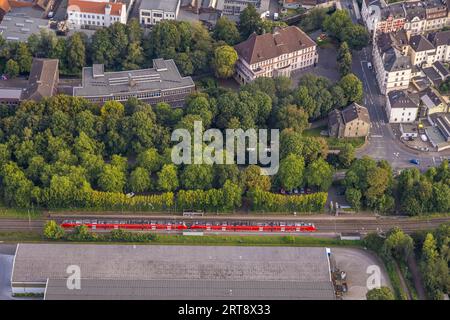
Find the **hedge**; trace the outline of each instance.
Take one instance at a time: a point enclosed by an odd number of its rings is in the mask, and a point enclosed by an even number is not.
[[[327,193],[322,192],[306,195],[286,195],[271,193],[257,189],[249,192],[250,199],[252,203],[252,209],[256,211],[265,212],[317,212],[323,211],[327,200]]]
[[[150,211],[162,211],[169,210],[174,208],[174,194],[171,192],[161,194],[149,195],[140,195],[132,197],[127,197],[126,194],[115,192],[109,192],[91,191],[86,198],[86,207],[91,208],[100,208],[113,210],[116,209],[137,210]]]

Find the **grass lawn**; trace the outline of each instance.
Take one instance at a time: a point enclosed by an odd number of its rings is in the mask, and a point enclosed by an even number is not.
[[[305,130],[303,133],[304,136],[322,137],[327,141],[329,148],[333,150],[338,149],[338,150],[343,148],[346,144],[351,144],[354,148],[358,148],[362,146],[364,143],[365,139],[364,137],[350,138],[344,138],[340,139],[333,137],[324,136],[320,135],[321,131],[328,129],[325,125],[320,127]]]
[[[44,240],[42,235],[37,232],[23,231],[0,231],[0,241],[9,242],[39,242]]]
[[[42,218],[42,214],[43,214],[41,210],[32,210],[22,209],[8,208],[1,206],[0,207],[0,219],[3,218],[27,219],[29,218],[34,219],[38,219]]]
[[[146,242],[112,242],[88,241],[80,243],[103,244],[126,244],[149,245],[201,245],[248,246],[339,246],[361,246],[361,241],[352,241],[342,240],[335,238],[321,238],[305,236],[265,236],[251,235],[247,236],[229,235],[215,235],[193,236],[188,236],[168,234],[157,234],[156,240]],[[14,232],[8,231],[6,232],[0,232],[0,241],[11,242],[21,241],[26,242],[31,242],[78,243],[73,241],[46,241],[40,233],[36,232]]]

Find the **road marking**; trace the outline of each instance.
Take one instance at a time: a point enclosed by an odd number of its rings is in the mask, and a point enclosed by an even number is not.
[[[381,138],[384,136],[380,135],[371,135],[372,138]]]

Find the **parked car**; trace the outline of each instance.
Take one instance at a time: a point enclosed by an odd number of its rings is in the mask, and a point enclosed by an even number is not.
[[[368,62],[367,65],[368,69],[372,70],[373,67],[372,66],[371,62]]]
[[[421,164],[420,163],[418,159],[412,159],[411,158],[410,163],[417,165]]]

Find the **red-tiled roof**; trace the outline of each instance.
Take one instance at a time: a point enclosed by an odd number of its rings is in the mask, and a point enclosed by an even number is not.
[[[315,46],[315,42],[299,28],[295,26],[291,26],[283,28],[279,28],[273,33],[268,33],[260,35],[252,34],[247,40],[236,45],[235,48],[240,57],[250,64],[256,63],[277,57],[284,54]]]
[[[111,8],[111,15],[117,16],[121,15],[122,6],[123,4],[119,2],[117,3],[88,1],[74,0],[68,0],[68,9],[74,10],[85,13],[105,14],[105,7],[110,4]],[[79,10],[77,10],[70,6],[78,7]]]

